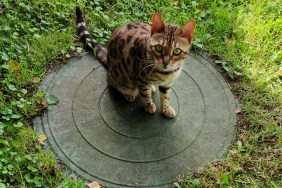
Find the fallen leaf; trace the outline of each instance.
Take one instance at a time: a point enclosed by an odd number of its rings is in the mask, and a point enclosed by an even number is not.
[[[47,108],[49,105],[50,104],[46,101],[38,101],[37,103],[40,109],[41,108],[44,107],[42,108]]]
[[[4,8],[0,7],[0,13],[1,15],[4,11]]]
[[[232,38],[227,38],[226,41],[228,47],[230,47],[234,45],[235,44],[235,40]]]
[[[37,137],[37,141],[41,144],[47,139],[47,136],[43,134],[42,134]]]
[[[43,105],[41,106],[45,108],[48,107],[48,105],[49,105],[47,101],[45,101],[41,103]]]
[[[240,107],[236,107],[238,108],[235,108],[235,113],[238,114],[242,112],[242,109]]]
[[[39,83],[40,82],[40,78],[38,77],[34,77],[32,81],[34,83]]]
[[[103,188],[100,184],[94,181],[95,182],[92,182],[87,184],[88,188]]]
[[[74,180],[78,180],[77,179],[76,175],[72,173],[72,174],[69,175],[70,178]]]
[[[243,143],[247,143],[246,142],[248,138],[247,133],[246,132],[242,130],[242,131],[238,136],[239,139],[242,140]]]
[[[8,63],[11,69],[15,71],[18,70],[19,70],[20,64],[17,62],[12,60],[11,59]]]
[[[214,167],[215,172],[216,180],[220,180],[221,174],[220,176],[220,171],[219,167]]]
[[[281,78],[282,78],[282,69],[280,69],[277,73],[278,77]]]
[[[204,172],[204,168],[203,167],[199,167],[196,172],[199,174],[202,174]]]
[[[181,188],[181,185],[177,182],[176,181],[173,185],[174,188]]]
[[[173,3],[176,7],[177,6],[179,2],[178,0],[174,0]]]

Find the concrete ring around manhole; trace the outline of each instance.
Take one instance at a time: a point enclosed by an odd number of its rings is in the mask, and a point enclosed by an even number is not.
[[[71,169],[90,181],[97,181],[108,187],[171,187],[176,178],[196,169],[209,161],[222,157],[234,136],[234,127],[236,123],[235,100],[225,81],[212,65],[202,56],[191,53],[184,64],[182,72],[179,78],[173,82],[172,92],[170,102],[178,115],[172,119],[164,118],[159,111],[153,114],[146,113],[143,109],[138,98],[132,103],[125,101],[121,95],[107,85],[106,72],[105,68],[90,54],[83,55],[72,59],[57,72],[47,77],[39,88],[46,90],[46,95],[56,95],[59,99],[59,104],[48,107],[48,111],[42,116],[34,119],[34,126],[38,133],[47,135],[50,146],[55,154]],[[159,98],[158,91],[153,95],[155,103],[159,107]]]

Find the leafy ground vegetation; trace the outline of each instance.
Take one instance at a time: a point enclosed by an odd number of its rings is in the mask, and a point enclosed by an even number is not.
[[[76,34],[74,18],[74,7],[79,4],[85,11],[90,32],[102,43],[106,42],[114,28],[128,21],[141,21],[150,23],[151,12],[160,12],[166,22],[184,24],[188,18],[196,18],[197,24],[194,42],[194,50],[207,52],[222,71],[235,95],[240,99],[243,107],[238,109],[239,119],[235,138],[224,158],[201,167],[195,172],[178,179],[173,186],[180,187],[281,187],[282,183],[282,80],[282,5],[280,0],[265,0],[261,1],[247,0],[210,1],[206,0],[193,1],[183,0],[137,0],[125,1],[119,0],[113,1],[99,0],[93,1],[79,0],[75,1],[37,0],[1,0],[0,5],[0,187],[85,187],[84,180],[71,178],[61,172],[56,159],[50,154],[42,152],[44,145],[33,131],[31,121],[32,117],[39,115],[54,101],[46,99],[44,92],[39,92],[37,88],[41,80],[50,72],[54,71],[63,64],[71,57],[82,51],[81,45]]]

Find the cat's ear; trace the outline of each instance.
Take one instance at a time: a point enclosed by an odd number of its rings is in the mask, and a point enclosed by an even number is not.
[[[190,44],[194,35],[194,32],[196,24],[195,20],[189,20],[181,29],[181,33],[182,37],[186,38],[186,40],[187,38]]]
[[[163,33],[165,29],[165,26],[163,21],[159,13],[154,13],[152,16],[151,34],[152,35],[156,33]]]

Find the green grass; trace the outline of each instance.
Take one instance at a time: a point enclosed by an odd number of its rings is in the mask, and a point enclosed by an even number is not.
[[[160,12],[166,22],[178,24],[183,24],[190,18],[196,19],[197,25],[194,42],[194,49],[207,52],[224,71],[231,88],[243,105],[243,111],[240,115],[236,135],[236,139],[231,145],[225,157],[221,160],[212,162],[197,170],[197,172],[188,174],[186,178],[178,181],[177,185],[181,187],[280,187],[282,183],[282,91],[281,82],[282,60],[282,6],[280,0],[248,1],[237,0],[221,1],[210,1],[206,0],[192,1],[184,0],[175,5],[169,0],[149,1],[145,0],[117,1],[111,6],[104,0],[95,1],[78,0],[68,1],[42,0],[38,1],[18,0],[2,0],[3,13],[0,13],[0,161],[0,187],[84,187],[84,180],[79,179],[75,181],[63,174],[57,166],[57,160],[50,154],[44,154],[43,150],[44,146],[37,141],[37,137],[32,129],[31,118],[41,113],[46,107],[44,93],[36,90],[40,81],[50,72],[54,71],[63,64],[71,57],[81,51],[80,44],[76,35],[74,17],[74,7],[79,4],[83,7],[90,30],[100,42],[105,43],[114,29],[127,21],[139,21],[150,22],[151,12]]]

